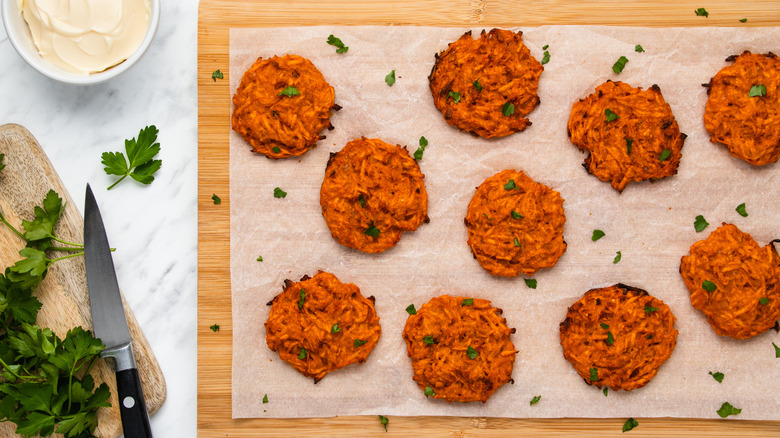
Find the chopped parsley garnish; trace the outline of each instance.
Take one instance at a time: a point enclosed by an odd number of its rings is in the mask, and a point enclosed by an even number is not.
[[[610,122],[615,120],[619,118],[619,116],[610,109],[608,108],[605,109],[606,122]]]
[[[274,190],[273,194],[275,198],[285,198],[287,194],[285,191],[278,187],[277,186]]]
[[[596,229],[594,229],[593,232],[592,237],[592,241],[597,241],[603,237],[605,236],[605,234],[602,230]]]
[[[395,83],[396,79],[395,74],[395,70],[393,70],[388,74],[386,75],[385,80],[385,82],[389,85],[387,86],[391,86]]]
[[[504,189],[506,190],[510,190],[518,188],[517,187],[514,180],[512,179],[511,179],[504,185]]]
[[[299,300],[297,304],[299,309],[302,309],[303,306],[305,301],[306,294],[304,289],[302,287],[299,292]]]
[[[652,339],[653,337],[652,333],[651,335],[647,335],[646,338],[648,340]]]
[[[463,300],[461,305],[464,306],[469,306],[473,305],[473,298],[468,298]]]
[[[307,350],[303,348],[302,347],[299,353],[298,358],[302,360],[307,358],[308,356]]]
[[[221,204],[221,198],[215,194],[213,194],[212,197],[213,203],[216,204]]]
[[[769,303],[769,299],[767,297],[763,297],[759,299],[759,303],[762,305],[767,305]]]
[[[775,350],[776,358],[780,358],[780,347],[778,347],[773,341],[772,344],[773,345]]]
[[[633,418],[629,418],[624,424],[622,428],[622,432],[626,432],[631,430],[638,426],[638,421]]]
[[[645,52],[645,51],[641,45],[637,44],[635,47],[635,52],[642,53],[640,52]]]
[[[409,315],[415,315],[417,312],[415,307],[414,304],[409,304],[411,305],[407,306],[405,310],[406,310]]]
[[[223,79],[224,77],[222,72],[218,69],[217,70],[213,72],[211,78],[212,76],[213,81],[216,82],[216,79]]]
[[[514,112],[515,107],[512,103],[508,102],[506,102],[502,107],[502,111],[503,115],[507,117],[511,116]]]
[[[520,247],[521,245],[518,239],[515,237],[513,242],[515,247]]]
[[[473,347],[469,346],[468,346],[466,353],[469,358],[472,359],[472,360],[477,358],[478,357],[478,353]]]
[[[451,90],[448,92],[447,99],[448,99],[452,98],[453,102],[457,104],[460,101],[461,97],[460,93],[459,92],[455,92]]]
[[[736,415],[741,413],[742,409],[736,408],[728,402],[724,402],[721,407],[721,408],[716,411],[721,418],[725,418],[731,415]]]
[[[7,165],[3,164],[4,156],[5,155],[0,153],[0,171],[2,171],[5,167]]]
[[[486,213],[482,213],[482,214],[487,220],[492,221],[493,219],[494,218],[490,218]]]
[[[695,219],[694,226],[696,232],[700,232],[706,228],[709,224],[702,215],[697,215]]]
[[[331,35],[328,36],[327,40],[327,44],[337,47],[336,53],[342,54],[348,51],[349,47],[345,46],[342,41],[338,38],[331,34]]]
[[[272,152],[275,153],[280,153],[281,151],[279,147],[277,146],[275,146],[272,148]]]
[[[609,388],[605,386],[602,391],[605,397],[609,396],[608,395],[608,390]]]
[[[532,289],[536,289],[537,287],[537,280],[535,279],[524,279],[524,281],[527,287]]]
[[[422,159],[425,148],[428,146],[428,142],[426,138],[422,135],[419,140],[419,146],[417,150],[415,151],[413,155],[414,159],[418,161]]]
[[[220,329],[220,325],[218,324],[214,324],[210,326],[210,329],[214,332],[218,332]]]
[[[341,328],[338,323],[337,323],[333,325],[331,329],[331,333],[337,333],[341,331]]]
[[[549,45],[544,45],[542,48],[542,50],[547,50],[549,47]]]
[[[605,323],[600,323],[600,327],[603,329],[608,329],[609,327],[609,325]]]
[[[748,19],[747,18],[743,18],[738,21],[744,23],[748,21]]]
[[[717,286],[712,282],[708,280],[704,280],[702,284],[702,289],[703,289],[709,292],[714,292],[717,288]]]
[[[363,195],[364,194],[360,194],[358,198],[358,201],[361,207],[364,208],[365,208],[365,199]]]
[[[356,348],[361,346],[367,343],[368,342],[363,340],[357,339],[355,339],[354,343],[354,347]]]
[[[388,418],[381,415],[378,415],[381,425],[383,425],[385,429],[386,433],[387,431],[387,427],[389,420]]]
[[[657,308],[647,305],[645,305],[644,310],[646,314],[650,314],[651,313],[659,310],[659,308]]]
[[[514,219],[521,219],[524,217],[521,214],[515,211],[512,211],[511,213],[511,217]]]
[[[617,251],[616,254],[616,255],[613,260],[613,264],[616,264],[621,261],[622,257],[621,251]]]
[[[423,338],[424,343],[428,345],[432,345],[434,342],[432,335],[428,335]]]
[[[262,403],[267,404],[268,402],[268,398],[267,394],[265,394],[262,400]]]
[[[708,11],[704,8],[699,8],[695,10],[695,15],[697,16],[701,16],[708,17],[709,15]]]
[[[736,207],[735,211],[743,217],[747,217],[748,215],[748,213],[746,211],[746,205],[745,203],[741,203]]]
[[[749,97],[761,97],[766,95],[766,86],[762,84],[758,84],[760,85],[753,85],[750,89],[749,93]]]
[[[291,86],[288,86],[282,90],[278,95],[283,96],[291,97],[296,96],[301,94],[299,90],[295,87]]]
[[[607,332],[607,336],[606,343],[608,345],[612,345],[614,342],[614,338],[611,332]]]
[[[612,68],[614,73],[618,74],[622,72],[625,67],[626,63],[630,60],[624,56],[620,56],[618,60],[613,64]]]
[[[668,159],[671,155],[671,151],[668,149],[664,149],[660,155],[659,160],[661,162],[662,162]]]
[[[274,118],[278,116],[279,114],[276,110],[272,110],[271,114]]]
[[[481,92],[483,88],[481,84],[479,83],[479,79],[478,79],[473,82],[474,87],[476,88],[478,92]]]
[[[541,397],[541,395],[536,395],[538,396],[535,396],[531,399],[530,404],[532,406],[536,404],[540,401]]]
[[[549,51],[545,50],[543,54],[543,57],[541,63],[543,65],[549,62],[550,58],[550,54]]]
[[[723,383],[722,382],[724,378],[724,374],[721,372],[716,372],[714,373],[710,371],[709,374],[710,375],[719,383]]]
[[[427,386],[424,391],[424,394],[429,397],[434,396],[435,394],[434,390],[429,386]]]
[[[626,138],[627,154],[629,154],[631,153],[632,145],[634,141],[633,139]]]
[[[598,372],[597,368],[590,368],[590,373],[589,380],[592,381],[597,381],[598,379]]]
[[[375,238],[379,236],[381,232],[376,226],[375,228],[373,221],[372,221],[369,226],[365,231],[364,234]]]
[[[256,260],[260,262],[263,262],[263,258],[262,256],[258,256],[258,258]]]

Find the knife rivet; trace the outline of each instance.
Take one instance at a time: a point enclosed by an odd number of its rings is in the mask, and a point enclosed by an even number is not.
[[[128,396],[123,399],[123,406],[128,409],[132,408],[135,404],[135,399],[132,397]]]

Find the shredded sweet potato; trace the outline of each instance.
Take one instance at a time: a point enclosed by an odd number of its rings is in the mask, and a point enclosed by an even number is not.
[[[507,30],[493,29],[488,33],[482,32],[478,40],[473,40],[471,30],[467,32],[445,50],[435,56],[436,61],[429,76],[429,83],[436,108],[441,111],[447,123],[472,134],[487,138],[500,137],[524,130],[531,123],[526,117],[540,102],[537,92],[539,79],[543,69],[541,63],[536,60],[522,41],[522,32],[513,33]],[[507,103],[513,105],[513,112],[509,115],[504,115],[504,107]]]
[[[516,331],[507,327],[505,318],[501,317],[502,310],[492,307],[489,300],[473,298],[473,304],[463,304],[466,298],[444,295],[433,298],[407,319],[403,334],[407,347],[407,352],[412,361],[414,380],[424,393],[428,387],[433,392],[426,395],[452,402],[486,401],[496,390],[506,383],[512,381],[511,377],[516,351],[509,335]]]
[[[590,290],[569,308],[566,318],[560,325],[560,335],[564,356],[588,385],[607,386],[614,390],[623,389],[628,391],[645,386],[657,373],[658,369],[670,356],[676,345],[678,331],[673,327],[676,320],[669,307],[660,300],[651,296],[644,290],[621,284]]]
[[[484,181],[477,189],[469,204],[465,221],[468,231],[468,244],[480,265],[493,275],[511,277],[518,276],[521,272],[529,277],[540,269],[554,266],[566,249],[566,243],[563,238],[563,229],[566,220],[563,207],[563,200],[558,192],[533,180],[521,171],[505,170]],[[509,183],[514,188],[506,188]]]
[[[610,182],[611,186],[620,192],[632,181],[654,180],[676,174],[681,156],[681,150],[687,136],[681,132],[669,105],[664,100],[659,87],[655,85],[644,91],[621,82],[608,81],[596,87],[596,92],[574,103],[568,123],[568,133],[572,143],[582,151],[589,151],[583,166],[587,171],[603,181]],[[618,117],[608,122],[607,110]]]
[[[428,222],[427,209],[428,201],[422,173],[417,163],[409,154],[405,147],[391,145],[380,140],[363,138],[350,141],[340,152],[332,154],[328,162],[320,194],[322,213],[334,239],[342,245],[369,253],[378,253],[393,247],[400,239],[403,231],[414,231],[424,222]]]
[[[379,319],[374,308],[374,297],[365,298],[355,284],[343,284],[332,274],[320,271],[313,277],[304,276],[300,282],[285,281],[284,290],[269,303],[271,310],[265,325],[267,346],[273,351],[278,351],[281,359],[289,363],[297,370],[306,376],[313,377],[316,383],[328,373],[354,363],[363,363],[376,345],[381,334]]]
[[[689,291],[692,305],[706,316],[708,322],[718,335],[741,339],[753,337],[775,326],[780,318],[780,258],[773,244],[768,244],[762,248],[750,235],[739,230],[735,225],[724,223],[705,239],[694,243],[690,249],[690,254],[681,258],[680,273]],[[713,291],[705,290],[704,281],[712,283]]]
[[[775,162],[780,158],[780,58],[771,52],[764,55],[744,51],[742,55],[734,55],[725,60],[734,64],[721,69],[706,85],[709,95],[704,114],[705,129],[711,134],[711,141],[726,145],[731,155],[754,165],[760,166]],[[752,86],[764,86],[765,95],[751,97],[750,93]]]
[[[319,133],[325,128],[333,129],[329,119],[333,110],[341,108],[334,104],[335,94],[334,89],[325,80],[322,74],[308,59],[295,55],[287,55],[263,60],[261,57],[245,73],[233,98],[232,128],[242,136],[252,147],[254,152],[263,154],[270,158],[283,158],[301,155],[316,145],[317,141],[326,138]],[[295,87],[300,94],[292,96],[280,95],[288,87]]]

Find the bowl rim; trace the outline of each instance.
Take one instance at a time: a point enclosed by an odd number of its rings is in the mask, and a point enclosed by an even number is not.
[[[18,8],[17,0],[0,0],[2,4],[2,18],[8,38],[15,50],[24,61],[36,71],[51,79],[70,84],[79,85],[88,85],[101,83],[109,80],[121,74],[132,67],[145,53],[151,44],[159,24],[161,0],[151,0],[151,14],[149,26],[141,43],[132,55],[120,63],[104,71],[86,75],[75,74],[59,69],[40,56],[30,34],[29,27],[25,21],[22,32],[26,32],[26,36],[20,35],[17,30],[19,26],[12,23],[12,14],[22,15]],[[28,50],[21,38],[28,38],[33,50]]]

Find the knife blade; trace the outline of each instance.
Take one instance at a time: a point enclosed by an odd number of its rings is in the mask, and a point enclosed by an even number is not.
[[[151,428],[137,368],[131,339],[109,245],[102,218],[95,197],[88,183],[85,198],[84,229],[84,254],[88,289],[95,337],[100,339],[106,347],[100,355],[105,358],[113,358],[115,362],[117,387],[123,431],[126,438],[137,438],[152,437]]]

